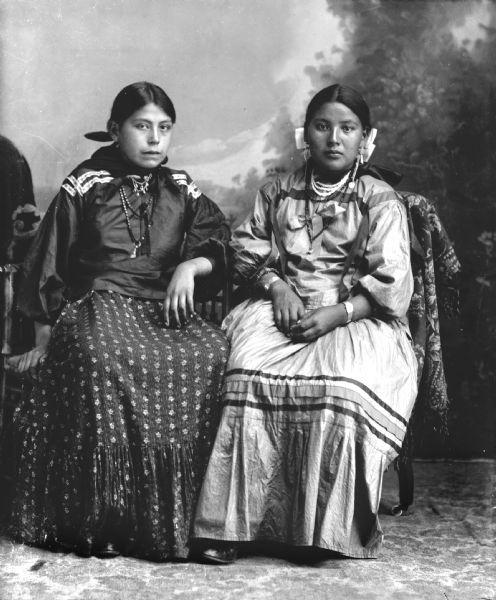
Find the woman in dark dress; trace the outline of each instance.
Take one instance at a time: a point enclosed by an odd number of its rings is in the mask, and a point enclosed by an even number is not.
[[[176,116],[173,104],[162,89],[145,81],[127,86],[116,96],[108,123],[108,134],[114,143],[97,151],[64,180],[44,219],[25,264],[25,281],[21,292],[20,309],[36,321],[37,337],[35,349],[11,361],[17,370],[34,372],[38,380],[30,397],[16,410],[14,420],[15,483],[9,529],[11,536],[26,543],[72,549],[84,555],[113,556],[122,553],[159,560],[188,557],[191,519],[218,417],[219,394],[228,348],[223,332],[194,313],[194,300],[216,291],[223,276],[229,231],[224,216],[214,203],[202,194],[187,173],[164,166]],[[101,132],[92,139],[105,139]]]

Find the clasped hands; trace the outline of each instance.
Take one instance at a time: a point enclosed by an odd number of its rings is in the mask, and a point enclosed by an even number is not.
[[[346,323],[346,312],[341,305],[321,307],[307,312],[300,298],[284,281],[280,280],[273,283],[270,287],[269,294],[272,300],[275,323],[278,329],[294,342],[311,342],[341,325]]]

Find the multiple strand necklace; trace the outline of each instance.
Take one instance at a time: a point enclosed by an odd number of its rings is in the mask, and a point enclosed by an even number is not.
[[[354,176],[353,170],[348,171],[337,183],[327,183],[320,181],[315,175],[313,169],[310,178],[310,186],[312,190],[318,197],[318,202],[328,202],[335,199],[338,195],[342,194],[353,180]],[[310,198],[307,192],[305,200],[305,225],[310,245],[307,255],[313,253],[313,230],[312,215],[310,213]],[[316,209],[313,214],[319,214]]]
[[[313,170],[311,174],[311,179],[310,183],[313,191],[321,198],[325,198],[327,200],[331,200],[330,196],[333,196],[342,191],[348,185],[351,174],[351,171],[347,172],[342,179],[335,183],[326,183],[321,181],[315,176],[315,172]]]
[[[129,236],[134,246],[130,254],[130,258],[136,258],[144,245],[146,255],[150,255],[150,231],[152,223],[152,218],[154,206],[154,195],[150,194],[146,202],[140,204],[138,210],[135,210],[130,203],[123,184],[119,189],[121,204],[124,213]],[[149,185],[152,176],[151,174],[141,178],[132,175],[128,178],[131,182],[133,188],[133,192],[138,198],[143,195],[147,194]],[[131,220],[132,217],[138,218],[139,224],[140,236],[136,237],[132,229]]]

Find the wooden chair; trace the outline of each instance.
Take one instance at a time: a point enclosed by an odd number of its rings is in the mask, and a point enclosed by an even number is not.
[[[10,356],[22,353],[29,349],[32,345],[34,338],[33,326],[20,316],[16,308],[17,284],[20,273],[20,264],[7,264],[0,267],[1,294],[0,303],[2,319],[0,332],[1,338],[0,387],[0,435],[2,435],[4,422],[9,417],[20,398],[25,384],[21,378],[8,369],[7,360]]]
[[[16,297],[20,272],[20,266],[16,264],[7,264],[0,266],[0,307],[2,319],[0,326],[0,345],[1,349],[0,364],[0,460],[2,464],[0,475],[0,526],[3,526],[3,519],[7,513],[11,487],[12,443],[12,421],[14,409],[21,401],[31,384],[27,378],[23,378],[8,369],[7,360],[12,355],[20,354],[31,348],[34,342],[34,326],[21,316],[16,308]]]
[[[408,314],[411,334],[418,363],[418,394],[400,454],[395,463],[399,480],[399,504],[393,508],[393,514],[403,515],[412,503],[414,494],[413,454],[415,437],[421,436],[421,431],[414,432],[416,416],[421,416],[424,428],[429,426],[442,434],[447,433],[447,415],[449,402],[443,362],[439,316],[446,322],[450,321],[455,328],[459,326],[459,280],[461,267],[448,236],[432,203],[421,195],[403,191],[398,193],[406,208],[410,233],[411,256],[414,290]]]

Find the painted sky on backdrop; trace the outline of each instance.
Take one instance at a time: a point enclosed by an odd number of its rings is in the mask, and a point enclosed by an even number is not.
[[[98,146],[82,138],[83,132],[104,128],[114,96],[125,84],[145,78],[162,85],[174,100],[178,114],[169,164],[189,170],[195,179],[208,179],[227,187],[236,174],[244,175],[251,167],[260,167],[264,158],[264,134],[282,105],[286,105],[295,122],[301,118],[311,87],[303,68],[316,62],[315,54],[320,53],[327,64],[341,56],[330,52],[333,46],[344,46],[339,22],[328,9],[325,0],[0,0],[1,66],[0,131],[12,139],[26,155],[32,167],[35,187],[51,195],[67,173]],[[472,18],[455,30],[461,41],[483,19],[485,2],[478,2]],[[51,197],[40,197],[40,204],[45,205]]]
[[[197,179],[208,178],[227,185],[235,174],[261,164],[265,131],[282,104],[288,104],[292,113],[301,114],[311,85],[302,69],[313,62],[315,53],[326,50],[340,40],[337,19],[327,11],[325,0],[243,0],[235,2],[224,0],[62,0],[0,0],[2,59],[0,74],[2,85],[0,116],[2,131],[19,145],[32,166],[35,184],[41,187],[57,187],[66,172],[95,149],[95,145],[81,138],[83,132],[104,127],[113,98],[119,89],[132,81],[147,79],[162,84],[176,105],[178,119],[170,165],[189,168]]]

